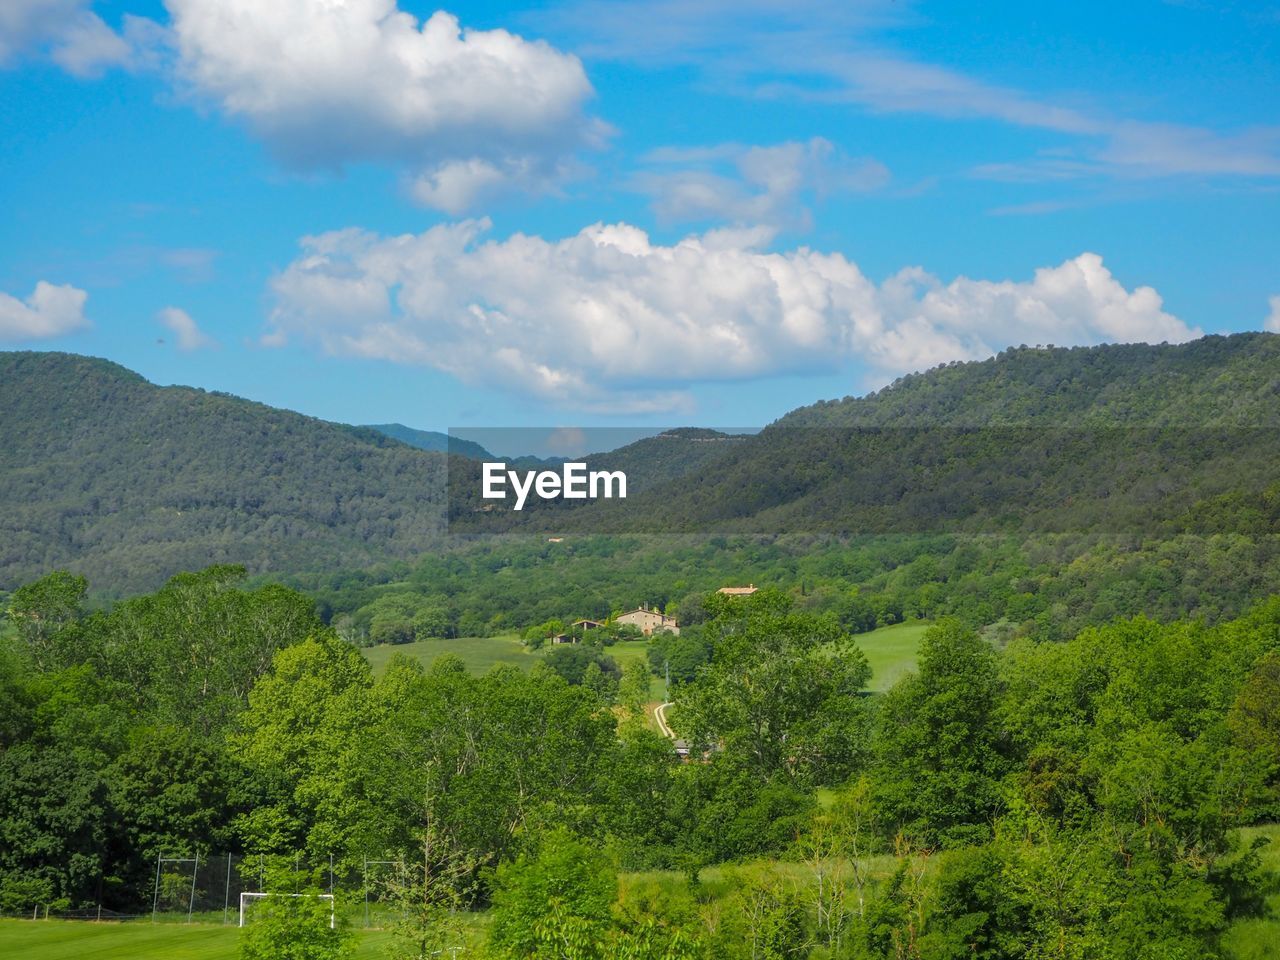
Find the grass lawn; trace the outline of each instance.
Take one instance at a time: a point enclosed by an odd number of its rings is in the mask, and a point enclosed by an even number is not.
[[[154,924],[144,920],[124,923],[69,921],[0,920],[0,956],[37,960],[236,960],[240,934],[237,927],[209,924]],[[357,957],[361,960],[379,960],[388,955],[389,933],[359,930],[357,934]]]
[[[470,671],[480,675],[498,664],[511,664],[527,671],[551,650],[553,646],[545,645],[538,651],[530,651],[521,643],[516,633],[484,638],[480,637],[417,641],[409,644],[378,646],[361,650],[377,675],[382,673],[391,657],[398,653],[416,660],[429,667],[434,660],[445,654],[458,655]],[[633,660],[647,661],[648,640],[622,642],[606,648],[604,652],[622,666]],[[665,686],[661,678],[652,678],[651,683],[651,696],[656,700],[663,698]]]
[[[873,672],[869,687],[873,691],[882,692],[888,689],[904,674],[915,668],[917,651],[923,635],[930,625],[927,621],[913,621],[880,628],[870,632],[856,636],[855,640],[866,656]]]
[[[363,649],[363,653],[377,674],[381,673],[393,655],[402,654],[429,666],[437,658],[446,654],[458,655],[472,673],[482,674],[499,664],[512,664],[526,671],[554,647],[545,644],[539,651],[530,651],[521,643],[516,633],[493,636],[427,640],[398,645],[385,645]],[[870,688],[878,692],[888,689],[904,673],[915,668],[917,647],[929,624],[921,620],[885,627],[857,636],[856,641],[867,657],[873,671]],[[620,642],[604,650],[623,667],[629,660],[647,660],[648,640]],[[656,701],[665,700],[665,683],[655,676],[651,682],[651,697]]]
[[[482,675],[498,664],[511,664],[529,671],[542,652],[530,652],[520,642],[515,633],[494,636],[423,640],[405,644],[377,646],[361,650],[377,675],[382,673],[390,659],[397,653],[416,660],[428,667],[439,657],[450,653],[460,657],[471,672]]]

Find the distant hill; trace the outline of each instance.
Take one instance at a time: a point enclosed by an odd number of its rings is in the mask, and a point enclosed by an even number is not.
[[[153,587],[175,572],[218,562],[241,562],[254,571],[353,567],[388,558],[414,555],[440,538],[446,456],[414,449],[374,430],[331,423],[219,393],[184,387],[158,387],[115,363],[66,353],[0,353],[0,578],[2,590],[62,565],[86,574],[95,588],[126,592]]]
[[[628,498],[679,481],[682,477],[705,472],[711,464],[725,457],[746,440],[748,436],[726,434],[711,428],[675,428],[628,444],[613,450],[586,454],[574,460],[587,464],[587,470],[621,471],[626,475]],[[509,521],[488,501],[481,500],[481,466],[479,462],[456,462],[450,473],[450,516],[461,518],[465,529],[468,518],[479,514],[487,515],[486,526],[505,529]],[[509,468],[521,471],[548,470],[559,471],[565,458],[542,459],[526,456],[517,458],[495,458],[507,463]],[[581,508],[574,502],[561,501],[537,506],[541,516],[543,511],[570,513]]]
[[[398,423],[370,425],[367,427],[415,448],[432,452],[445,452],[478,460],[493,460],[494,456],[480,444],[437,431],[426,431],[414,429]]]
[[[1014,349],[981,363],[952,364],[905,378],[872,395],[803,407],[727,450],[710,469],[692,469],[619,502],[581,504],[572,510],[472,513],[452,499],[449,507],[456,530],[464,526],[621,532],[900,533],[939,532],[1071,532],[1156,534],[1213,530],[1249,532],[1261,518],[1274,518],[1280,469],[1280,336],[1260,333],[1208,338],[1182,345]]]
[[[1065,427],[1116,426],[1189,426],[1197,429],[1273,425],[1280,411],[1280,335],[1258,332],[1209,337],[1179,345],[1116,344],[1073,348],[1013,347],[986,361],[949,364],[901,378],[885,388],[862,397],[821,402],[795,410],[778,421],[779,426],[839,426],[846,427],[1051,425]]]
[[[356,568],[440,548],[447,510],[457,532],[799,532],[872,533],[1082,531],[1163,536],[1181,532],[1280,532],[1280,336],[1259,333],[1207,338],[1185,345],[1014,349],[981,363],[952,364],[906,378],[867,397],[820,403],[794,411],[754,436],[730,436],[700,429],[677,430],[583,458],[594,468],[623,469],[629,477],[629,500],[512,513],[479,503],[478,461],[416,448],[375,429],[330,423],[219,393],[183,387],[158,387],[114,363],[64,353],[0,353],[0,591],[61,565],[87,574],[97,588],[120,592],[150,588],[175,571],[226,561],[277,574]]]

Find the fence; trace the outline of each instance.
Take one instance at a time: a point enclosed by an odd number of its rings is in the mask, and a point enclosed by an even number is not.
[[[9,896],[0,906],[0,915],[36,919],[147,921],[159,923],[211,923],[231,926],[238,925],[241,896],[265,891],[269,857],[233,853],[207,854],[189,851],[156,855],[150,876],[112,889],[92,904],[69,907],[34,891],[29,897]],[[332,897],[354,926],[383,927],[396,914],[391,893],[404,870],[402,861],[368,857],[353,865],[341,865],[332,857],[316,863],[298,855],[293,861],[294,870],[314,872],[321,878],[322,893]]]

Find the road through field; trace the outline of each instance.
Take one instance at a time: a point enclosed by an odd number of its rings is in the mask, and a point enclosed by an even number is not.
[[[654,711],[654,718],[662,734],[671,739],[676,739],[674,734],[667,723],[665,715],[666,709],[674,704],[670,702],[666,702],[658,705]]]

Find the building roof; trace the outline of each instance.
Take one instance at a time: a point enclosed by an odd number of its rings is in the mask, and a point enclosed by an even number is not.
[[[755,593],[758,589],[752,584],[745,587],[732,587],[728,586],[719,588],[717,592],[721,594],[734,596],[741,595],[750,595]]]

